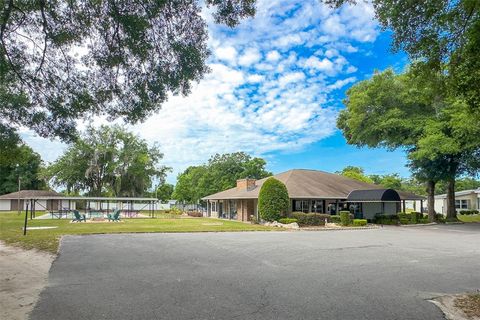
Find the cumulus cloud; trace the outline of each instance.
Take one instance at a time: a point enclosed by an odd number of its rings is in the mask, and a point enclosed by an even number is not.
[[[261,59],[261,55],[258,49],[256,48],[247,48],[239,59],[239,64],[243,66],[249,66],[257,62]]]
[[[220,60],[226,61],[231,63],[235,63],[236,61],[237,56],[237,52],[235,48],[231,46],[227,46],[229,47],[219,47],[215,49],[215,56]]]
[[[273,50],[267,53],[266,60],[272,62],[278,61],[281,57],[281,56],[277,50]]]

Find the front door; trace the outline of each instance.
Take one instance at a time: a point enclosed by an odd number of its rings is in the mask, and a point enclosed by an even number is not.
[[[219,201],[218,213],[219,217],[224,218],[223,213],[223,202],[221,201]]]

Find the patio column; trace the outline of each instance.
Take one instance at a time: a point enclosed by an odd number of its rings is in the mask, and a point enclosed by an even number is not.
[[[420,200],[420,205],[421,209],[420,207],[420,213],[424,214],[423,213],[423,200]]]
[[[336,199],[335,204],[335,214],[338,215],[339,207],[339,201],[340,200]]]
[[[406,211],[406,202],[407,201],[403,200],[403,208],[402,212],[405,213]]]

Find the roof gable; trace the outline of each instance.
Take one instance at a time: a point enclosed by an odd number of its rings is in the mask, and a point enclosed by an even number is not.
[[[20,191],[19,191],[3,195],[0,196],[0,199],[31,199],[37,197],[62,197],[63,195],[57,192],[48,190],[22,190]]]

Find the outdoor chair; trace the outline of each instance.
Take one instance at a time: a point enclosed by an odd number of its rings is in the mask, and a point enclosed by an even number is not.
[[[72,222],[82,222],[82,221],[86,222],[86,218],[85,214],[80,214],[78,210],[75,210],[73,211],[74,215]]]
[[[120,221],[120,210],[116,209],[118,210],[116,210],[111,214],[106,215],[108,216],[108,221],[111,221],[116,222]]]

